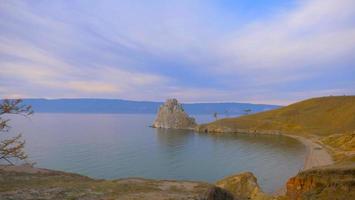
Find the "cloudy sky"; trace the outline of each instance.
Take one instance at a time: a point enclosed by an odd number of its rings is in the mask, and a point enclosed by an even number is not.
[[[223,0],[114,0],[110,1],[84,0],[49,1],[39,0],[34,1],[2,0],[0,4],[0,97],[45,98],[75,98],[79,97],[116,98],[139,100],[163,100],[170,97],[175,97],[185,102],[243,102],[285,104],[310,97],[332,95],[355,95],[355,0],[349,0]]]

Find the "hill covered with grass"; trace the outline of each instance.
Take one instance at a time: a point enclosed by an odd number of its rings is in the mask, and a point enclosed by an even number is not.
[[[279,132],[291,134],[312,134],[320,136],[326,136],[334,134],[353,132],[355,129],[355,96],[331,96],[325,97],[314,98],[306,100],[273,110],[244,116],[235,118],[231,118],[221,119],[211,123],[201,125],[197,128],[202,132]]]

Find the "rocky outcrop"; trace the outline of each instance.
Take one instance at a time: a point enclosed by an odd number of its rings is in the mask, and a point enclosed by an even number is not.
[[[155,128],[162,128],[183,129],[194,129],[197,125],[194,118],[188,116],[188,115],[184,110],[181,104],[180,105],[176,99],[168,99],[159,109],[156,120],[152,126]]]
[[[248,199],[257,200],[263,200],[272,199],[272,198],[263,193],[258,185],[256,177],[250,172],[245,172],[243,173],[237,174],[224,178],[216,183],[217,186],[222,188],[225,189],[233,194],[237,199],[244,200]]]
[[[352,165],[342,166],[334,166],[319,168],[308,170],[301,172],[294,177],[288,180],[286,185],[287,189],[286,196],[291,200],[310,200],[335,199],[340,200],[355,199],[355,169],[353,163]]]

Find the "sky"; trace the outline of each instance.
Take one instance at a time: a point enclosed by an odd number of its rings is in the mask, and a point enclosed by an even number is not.
[[[243,102],[285,105],[307,98],[334,95],[355,95],[355,0],[349,0],[198,0],[101,0],[65,0],[48,1],[42,0],[1,0],[0,5],[0,98],[118,98],[122,99],[160,101],[174,97],[183,102]]]

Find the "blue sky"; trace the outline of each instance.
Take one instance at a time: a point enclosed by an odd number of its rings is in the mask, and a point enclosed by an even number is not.
[[[175,97],[185,102],[246,102],[279,104],[283,105],[311,97],[333,95],[355,95],[355,0],[269,0],[244,1],[238,0],[166,0],[89,1],[21,1],[5,0],[0,2],[0,98],[18,97],[25,98],[75,98],[79,97],[116,98],[139,100],[163,100],[167,98]]]

